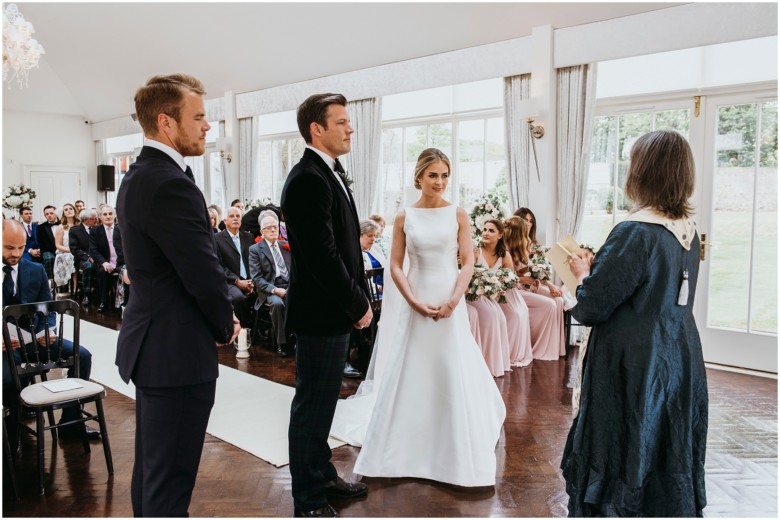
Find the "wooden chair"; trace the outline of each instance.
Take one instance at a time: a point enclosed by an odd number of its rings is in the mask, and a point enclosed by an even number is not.
[[[571,346],[571,333],[572,327],[586,327],[579,323],[572,323],[572,317],[570,311],[564,311],[564,322],[565,340],[565,344],[567,352]]]
[[[79,374],[80,306],[73,299],[6,306],[3,310],[3,335],[4,345],[11,346],[13,337],[20,338],[28,345],[16,349],[6,348],[5,353],[15,389],[22,409],[35,411],[36,429],[21,426],[36,437],[39,484],[40,495],[44,494],[45,483],[44,466],[44,453],[45,431],[50,430],[56,443],[58,427],[83,425],[86,421],[98,421],[108,472],[113,475],[113,465],[102,402],[106,394],[104,387],[99,384],[73,377],[58,381],[48,381],[46,374],[53,369],[71,369],[74,374]],[[65,314],[72,316],[72,334],[68,337],[74,344],[74,355],[66,359],[62,355],[62,342],[65,336]],[[55,424],[53,411],[76,405],[80,411],[79,418]],[[30,336],[29,331],[42,332],[42,349]],[[95,416],[83,409],[83,404],[94,402],[97,412]],[[85,453],[91,451],[86,432],[82,429],[82,440]],[[50,388],[68,382],[74,388],[56,391]],[[44,422],[44,413],[48,416],[48,427]],[[22,380],[32,383],[22,387]],[[40,378],[40,382],[35,382],[36,377]]]
[[[15,467],[15,453],[16,447],[11,448],[7,430],[6,419],[9,415],[9,409],[4,406],[3,409],[3,429],[2,433],[3,441],[3,460],[4,482],[8,482],[11,487],[14,499],[18,500],[18,491],[16,482]]]

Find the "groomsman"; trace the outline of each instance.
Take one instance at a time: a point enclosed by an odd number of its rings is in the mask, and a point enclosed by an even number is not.
[[[33,213],[31,208],[27,207],[22,207],[20,210],[20,215],[23,227],[26,233],[26,245],[23,256],[25,259],[40,263],[42,261],[41,254],[37,241],[37,230],[38,224],[32,221]]]
[[[349,498],[367,493],[366,484],[344,482],[330,461],[331,453],[327,440],[338,399],[351,329],[368,327],[372,319],[372,312],[368,302],[360,243],[359,221],[352,194],[340,176],[346,173],[337,157],[349,153],[352,130],[344,96],[337,94],[319,94],[308,97],[297,109],[297,121],[299,130],[307,145],[300,162],[291,169],[282,193],[281,204],[291,248],[290,286],[287,295],[287,333],[296,333],[296,393],[292,404],[289,431],[290,468],[295,517],[338,516],[328,502],[329,498]]]
[[[120,375],[125,382],[133,381],[136,388],[136,440],[131,495],[134,516],[162,517],[187,516],[201,456],[207,426],[214,401],[218,371],[218,347],[232,342],[240,330],[240,324],[232,313],[223,269],[220,265],[205,200],[183,158],[204,154],[208,124],[203,100],[204,88],[200,80],[185,74],[153,77],[135,93],[136,114],[144,133],[144,147],[124,177],[116,200],[132,295],[125,310],[117,347],[117,363]]]

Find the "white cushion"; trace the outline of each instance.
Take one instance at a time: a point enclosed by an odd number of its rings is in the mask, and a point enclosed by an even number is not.
[[[43,383],[38,383],[25,387],[21,392],[20,396],[23,403],[29,406],[42,406],[54,403],[67,401],[94,396],[104,392],[104,387],[97,383],[76,378],[69,378],[70,381],[79,383],[83,387],[59,392],[53,392],[45,387]]]

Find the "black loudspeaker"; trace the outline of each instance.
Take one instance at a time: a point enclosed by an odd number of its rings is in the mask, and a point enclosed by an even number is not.
[[[115,167],[112,165],[98,165],[98,176],[97,181],[98,191],[115,191]]]

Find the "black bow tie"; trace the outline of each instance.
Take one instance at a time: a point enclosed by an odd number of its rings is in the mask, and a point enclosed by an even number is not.
[[[338,159],[335,159],[334,171],[338,173],[344,174],[346,173],[343,167]]]

